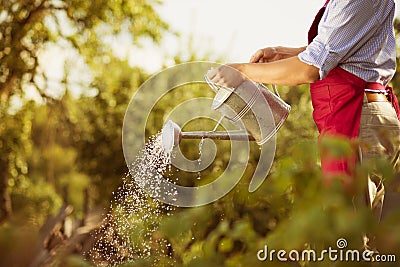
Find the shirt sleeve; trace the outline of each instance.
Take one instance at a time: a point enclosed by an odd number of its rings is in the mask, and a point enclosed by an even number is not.
[[[318,27],[318,34],[303,52],[297,56],[303,62],[319,68],[320,79],[325,78],[329,71],[345,61],[349,57],[353,55],[374,33],[374,28],[377,23],[374,18],[374,10],[372,0],[331,0],[327,6],[323,16]]]

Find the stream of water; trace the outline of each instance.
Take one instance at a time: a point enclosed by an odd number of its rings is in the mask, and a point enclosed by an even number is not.
[[[198,161],[197,159],[199,171],[196,173],[198,174],[197,179],[200,180],[201,178],[201,170],[200,172],[201,166],[201,162],[202,150],[204,142],[204,137],[200,140],[199,145],[199,156]],[[222,115],[219,119],[217,123],[211,132],[215,132],[216,131],[218,127],[221,123],[224,118],[224,115]]]

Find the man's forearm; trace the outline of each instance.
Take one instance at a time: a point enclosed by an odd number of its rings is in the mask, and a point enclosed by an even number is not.
[[[286,85],[296,85],[315,82],[319,79],[319,69],[316,67],[307,64],[299,60],[297,56],[292,56],[292,57],[269,63],[247,63],[239,64],[236,68],[253,81],[258,82],[269,84]]]
[[[290,58],[291,57],[296,56],[300,53],[304,51],[306,48],[306,46],[300,47],[287,47],[279,46],[273,48],[275,49],[277,54],[279,54],[282,59]]]

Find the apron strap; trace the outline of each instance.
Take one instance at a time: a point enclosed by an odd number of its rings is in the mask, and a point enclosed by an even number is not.
[[[318,32],[318,25],[324,13],[329,0],[327,0],[324,5],[318,12],[316,15],[308,32],[308,43],[309,45],[316,36],[317,36]]]

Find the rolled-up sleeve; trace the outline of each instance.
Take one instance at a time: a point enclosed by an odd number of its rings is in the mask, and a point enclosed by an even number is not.
[[[328,73],[334,68],[344,62],[357,51],[357,49],[367,42],[369,37],[373,35],[373,29],[377,22],[373,18],[374,12],[372,0],[331,0],[327,7],[318,27],[318,34],[311,43],[307,46],[306,50],[299,54],[298,57],[301,61],[319,68],[320,79],[325,78]]]

